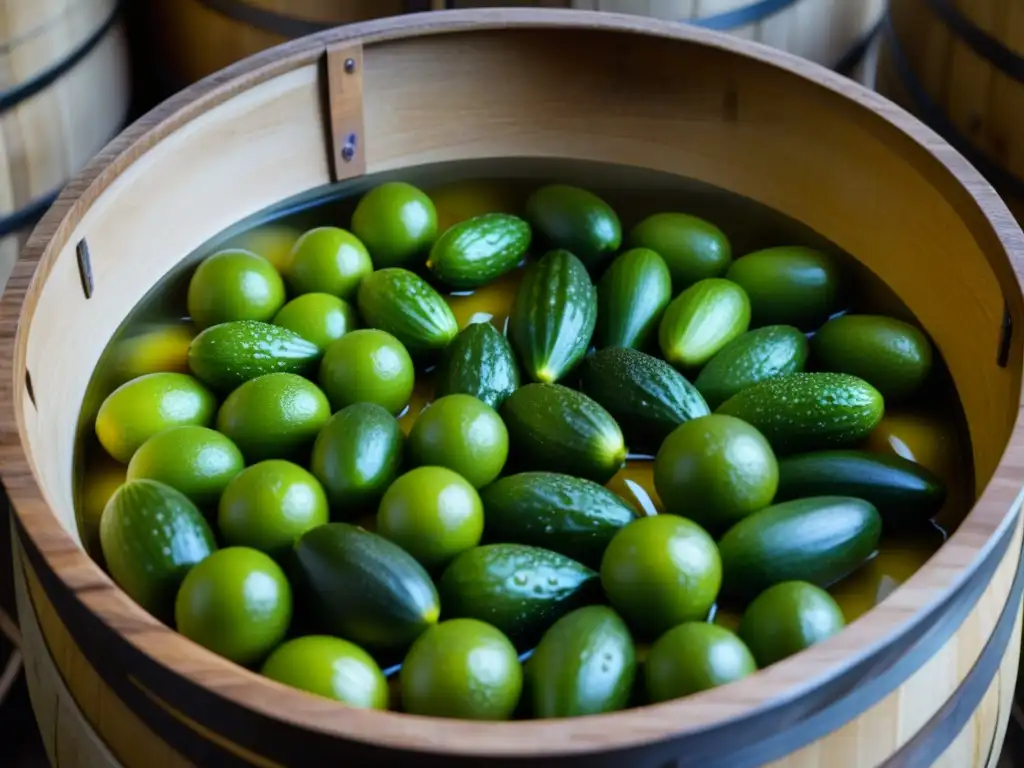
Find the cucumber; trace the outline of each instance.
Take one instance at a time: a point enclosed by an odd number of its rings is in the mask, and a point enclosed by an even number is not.
[[[470,289],[484,285],[513,269],[522,259],[531,242],[531,231],[529,225],[518,217],[503,213],[487,213],[458,223],[448,228],[432,246],[426,267],[442,283],[456,289]]]
[[[557,250],[549,253],[528,268],[518,288],[509,319],[509,335],[527,374],[532,380],[547,383],[557,382],[574,368],[587,351],[596,323],[596,291],[582,262],[569,251]]]
[[[108,570],[113,579],[135,602],[158,618],[166,620],[173,618],[174,601],[179,587],[190,569],[217,549],[212,530],[199,510],[185,495],[165,484],[149,479],[128,481],[114,492],[103,511],[100,521],[100,536],[101,548]]]
[[[830,255],[810,248],[797,246],[781,246],[750,253],[734,261],[726,274],[726,278],[740,285],[750,298],[752,327],[779,324],[793,325],[803,330],[813,330],[840,308],[842,275],[839,263]]]
[[[604,349],[585,359],[581,367],[581,389],[607,410],[621,427],[631,449],[656,452],[663,441],[680,423],[710,414],[710,410],[700,393],[686,378],[666,362],[634,349],[615,347]]]
[[[503,543],[476,547],[461,554],[446,568],[438,583],[445,620],[456,618],[471,618],[489,623],[503,632],[520,648],[527,647],[534,642],[560,617],[590,600],[598,583],[597,572],[563,555],[537,547]]]
[[[745,420],[762,432],[777,452],[787,453],[845,446],[865,438],[880,422],[884,413],[884,401],[880,393],[865,381],[852,375],[828,373],[795,373],[765,381],[741,391],[722,404],[716,411]]]
[[[435,396],[439,398],[451,394],[470,394],[496,409],[518,388],[520,382],[518,364],[507,338],[489,322],[471,324],[461,331],[446,349],[435,386]]]
[[[572,558],[592,568],[598,568],[608,543],[618,530],[638,516],[636,511],[617,495],[601,485],[578,477],[550,472],[525,472],[501,478],[483,489],[480,494],[484,506],[485,534],[488,540],[540,546]]]
[[[744,290],[734,283],[720,278],[709,278],[695,283],[676,297],[666,309],[659,326],[659,345],[666,360],[677,368],[692,369],[701,367],[732,340],[746,331],[750,320],[750,305]]]
[[[623,620],[608,606],[588,606],[575,610],[559,619],[546,632],[525,666],[525,680],[533,717],[542,719],[581,716],[617,711],[626,707],[631,696],[636,674],[636,654],[632,638]]]
[[[458,326],[452,310],[442,296],[424,280],[412,272],[402,268],[385,268],[373,272],[361,280],[357,296],[357,307],[367,326],[388,332],[397,338],[413,356],[423,357],[445,348],[458,333]]]
[[[562,184],[554,184],[537,189],[526,201],[526,215],[535,232],[540,235],[548,247],[566,249],[577,255],[590,269],[599,270],[610,256],[620,248],[622,237],[621,224],[614,210],[598,196],[584,189]]]
[[[308,375],[312,373],[320,357],[320,350],[316,345],[284,327],[251,320],[224,322],[203,330],[191,342],[188,352],[188,366],[198,379],[213,388],[226,393],[247,381],[272,372],[284,372]]]
[[[594,400],[579,392],[557,384],[529,384],[517,390],[503,404],[500,412],[509,432],[510,458],[522,469],[537,469],[575,475],[604,485],[621,468],[627,453],[622,432],[612,416]]]
[[[711,408],[716,408],[738,392],[770,378],[803,371],[808,355],[808,343],[805,334],[793,326],[775,325],[749,331],[734,339],[722,348],[704,367],[694,382],[694,386],[699,390]]]
[[[645,248],[635,248],[617,257],[605,272],[597,286],[598,306],[595,341],[597,348],[612,347],[645,348],[672,296],[672,279],[664,260],[652,250]]]
[[[735,524],[718,542],[723,568],[723,591],[737,598],[751,598],[773,585],[788,581],[805,581],[824,588],[847,576],[859,567],[875,552],[881,535],[882,521],[877,509],[868,501],[846,496],[822,496],[784,502],[767,507]]]
[[[943,480],[923,466],[896,455],[854,450],[834,450],[788,456],[779,462],[779,484],[775,499],[779,501],[825,495],[843,495],[864,499],[876,507],[887,530],[904,528],[923,523],[936,515],[945,503],[947,491]]]
[[[634,226],[630,233],[629,241],[632,246],[652,249],[662,257],[670,270],[673,289],[677,294],[702,279],[722,276],[729,266],[732,256],[731,244],[724,232],[712,223],[691,215],[674,212],[663,212],[649,216]]]
[[[402,548],[378,535],[349,524],[336,522],[320,526],[305,533],[296,543],[295,556],[298,576],[313,616],[317,618],[326,631],[373,651],[403,651],[428,627],[437,623],[440,610],[437,591],[428,574],[418,562]]]
[[[875,315],[846,315],[829,320],[816,333],[811,343],[814,358],[822,370],[854,374],[869,382],[889,401],[904,400],[918,391],[927,380],[932,368],[933,358],[931,342],[923,332],[912,325],[893,318]]]

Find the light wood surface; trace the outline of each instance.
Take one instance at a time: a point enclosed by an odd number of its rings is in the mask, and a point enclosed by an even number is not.
[[[991,546],[1015,519],[1024,473],[1019,419],[1023,334],[1011,335],[1007,366],[996,365],[1005,305],[1016,329],[1024,328],[1024,304],[1014,254],[1024,253],[1024,235],[994,191],[962,157],[899,108],[846,79],[783,53],[682,25],[606,14],[497,10],[381,20],[306,39],[250,59],[176,97],[122,135],[72,184],[30,241],[0,306],[0,475],[41,564],[107,629],[187,684],[251,711],[255,720],[293,729],[297,743],[325,735],[425,754],[584,757],[607,750],[635,748],[654,761],[660,739],[676,739],[826,683],[850,663],[926,614],[979,566],[992,562]],[[869,266],[899,294],[932,335],[957,384],[970,428],[979,502],[950,540],[920,571],[840,635],[732,686],[663,705],[575,720],[478,724],[351,710],[275,685],[194,646],[133,605],[80,549],[72,502],[73,434],[88,377],[122,318],[170,267],[222,229],[281,200],[330,183],[332,148],[321,99],[326,48],[358,44],[362,47],[366,171],[371,173],[459,159],[559,157],[660,169],[717,185],[759,201],[808,225]],[[864,724],[793,759],[815,766],[848,751],[859,768],[880,749],[906,744],[969,669],[1002,607],[1019,553],[1019,529],[988,590],[949,651],[941,650],[909,692],[864,714]],[[92,253],[96,294],[84,298],[74,248],[85,237]],[[149,686],[147,694],[188,724],[189,696]],[[978,710],[994,730],[1006,714],[991,715],[995,693]],[[963,754],[981,754],[981,737],[964,737]]]
[[[55,193],[122,127],[127,113],[130,92],[125,34],[118,25],[109,26],[117,5],[116,0],[12,0],[0,6],[0,100],[22,88],[30,88],[54,68],[82,53],[80,60],[38,92],[18,99],[0,111],[0,218],[22,210]],[[0,285],[5,281],[34,220],[27,220],[21,229],[0,240]]]
[[[1024,9],[1017,0],[962,0],[946,3],[958,17],[956,23],[944,18],[928,0],[892,0],[893,31],[913,77],[934,109],[970,150],[1016,180],[1012,186],[993,179],[1020,212],[1024,214],[1024,142],[1020,129],[1024,114],[1024,83],[1018,78],[1024,63]],[[892,58],[887,55],[878,85],[882,92],[929,119],[928,111],[913,94]],[[1017,57],[1018,76],[1005,70],[1002,61],[984,55],[971,44],[970,31],[986,36],[1012,58]]]

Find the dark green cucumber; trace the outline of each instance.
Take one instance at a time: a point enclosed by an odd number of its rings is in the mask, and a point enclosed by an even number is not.
[[[369,650],[402,651],[426,629],[437,622],[440,610],[437,591],[428,574],[417,561],[402,548],[378,535],[345,523],[330,523],[310,530],[299,539],[294,553],[299,579],[312,613],[323,629]]]
[[[882,521],[877,509],[868,501],[846,496],[821,496],[790,501],[772,505],[742,520],[729,529],[718,543],[723,566],[723,591],[734,597],[751,598],[772,585],[788,581],[806,581],[821,587],[827,587],[856,570],[875,552],[881,535]]]
[[[127,482],[115,491],[106,505],[100,520],[100,536],[101,548],[109,573],[117,584],[139,605],[161,619],[167,620],[173,616],[173,607],[178,588],[189,570],[217,549],[213,533],[200,511],[185,495],[165,484],[153,480],[141,479]]]
[[[439,281],[455,289],[469,289],[484,285],[511,270],[521,261],[531,242],[531,231],[529,225],[517,216],[503,213],[487,213],[455,224],[446,230],[432,246],[426,266]]]
[[[636,511],[617,495],[603,486],[588,480],[554,472],[525,472],[504,477],[481,490],[480,495],[484,506],[485,534],[489,541],[525,544],[542,547],[570,557],[592,568],[598,568],[608,543],[617,531],[636,517]]]
[[[584,189],[562,184],[554,184],[537,189],[526,201],[527,218],[535,231],[543,240],[548,247],[566,249],[577,255],[590,269],[599,270],[620,247],[622,238],[621,224],[614,210],[598,196]]]
[[[827,373],[794,373],[764,381],[741,391],[722,404],[716,411],[745,420],[762,432],[777,452],[788,453],[846,446],[865,438],[880,422],[884,413],[884,401],[880,393],[865,381],[852,375]]]
[[[521,647],[536,641],[544,631],[560,617],[590,600],[599,582],[594,571],[563,555],[540,548],[516,544],[493,544],[476,547],[461,554],[446,568],[438,584],[445,620],[453,618],[471,618],[487,622],[500,630]]]
[[[502,404],[501,413],[509,433],[511,459],[519,468],[544,470],[575,475],[604,485],[622,467],[627,451],[622,432],[612,416],[594,400],[579,392],[557,384],[529,384],[517,390]]]
[[[527,374],[535,382],[554,383],[571,371],[586,353],[595,327],[597,311],[596,291],[582,262],[569,251],[557,250],[549,253],[528,268],[517,291],[509,319],[509,335]]]
[[[731,397],[744,389],[771,378],[803,371],[808,355],[808,342],[804,333],[792,326],[776,325],[749,331],[732,340],[707,363],[693,383],[713,410]]]
[[[631,697],[636,674],[636,654],[632,638],[624,621],[610,607],[594,605],[577,609],[561,618],[548,629],[524,668],[526,689],[530,698],[532,716],[540,719],[581,716],[617,711],[626,707]]]
[[[921,465],[896,455],[854,450],[833,450],[789,456],[779,461],[779,484],[775,499],[779,501],[825,495],[845,495],[867,500],[877,508],[887,529],[898,529],[922,523],[935,516],[945,503],[947,492],[943,480]]]
[[[223,392],[230,391],[246,381],[269,373],[286,372],[307,375],[311,373],[320,357],[320,351],[317,345],[303,338],[294,332],[279,326],[252,320],[224,322],[202,330],[191,342],[188,353],[188,364],[194,375],[204,383]]]
[[[664,260],[652,250],[645,248],[635,248],[617,257],[605,272],[597,286],[598,308],[595,341],[597,347],[622,347],[645,348],[656,329],[661,316],[672,296],[672,278]]]
[[[441,295],[424,280],[413,272],[400,268],[386,268],[375,271],[363,278],[358,289],[357,301],[359,312],[368,327],[384,330],[394,336],[415,356],[423,356],[442,349],[458,334],[458,325],[450,307]]]
[[[710,413],[708,406],[699,392],[685,377],[664,361],[634,349],[618,347],[605,348],[585,359],[581,367],[581,382],[583,392],[607,409],[622,429],[628,444],[632,449],[656,452],[666,437],[681,423]]]
[[[507,338],[489,322],[471,324],[461,331],[446,349],[435,387],[435,397],[440,397],[451,394],[468,394],[474,396],[496,409],[519,387],[519,371],[517,362]]]

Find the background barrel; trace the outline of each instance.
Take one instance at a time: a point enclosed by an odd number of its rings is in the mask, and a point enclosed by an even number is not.
[[[472,0],[148,0],[131,8],[139,65],[148,74],[154,102],[242,58],[290,39],[342,24],[401,13],[454,8],[493,7],[532,7],[571,8],[635,14],[696,24],[785,49],[868,82],[874,77],[868,54],[871,39],[881,17],[886,0],[485,0],[481,2]]]
[[[129,84],[126,41],[117,16],[118,0],[8,0],[0,5],[0,285],[5,283],[27,233],[70,176],[81,168],[123,125],[129,106]]]
[[[1024,220],[1024,132],[1020,129],[1024,118],[1024,9],[1019,0],[893,0],[882,38],[877,81],[878,89],[925,120],[974,163],[999,190],[1020,219]]]

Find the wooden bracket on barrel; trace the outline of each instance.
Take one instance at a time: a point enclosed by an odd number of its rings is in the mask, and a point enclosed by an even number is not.
[[[338,181],[361,175],[366,171],[366,148],[363,119],[363,66],[362,45],[347,43],[327,48],[326,56],[327,107],[333,180]]]

